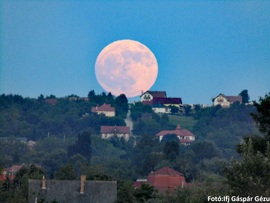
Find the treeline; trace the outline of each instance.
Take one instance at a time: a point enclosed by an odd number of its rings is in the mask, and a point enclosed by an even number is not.
[[[1,113],[0,126],[0,137],[25,137],[29,140],[37,140],[42,139],[47,136],[55,136],[60,138],[69,137],[75,137],[79,132],[86,131],[91,131],[98,134],[100,125],[125,125],[124,121],[128,108],[128,101],[125,95],[121,95],[117,97],[112,96],[110,93],[108,94],[103,93],[97,96],[93,90],[88,93],[88,100],[80,99],[78,96],[72,95],[65,98],[57,98],[52,95],[45,98],[42,94],[37,99],[27,98],[17,95],[6,95],[2,94],[0,97],[0,109]],[[103,103],[108,103],[116,108],[116,116],[111,118],[103,116],[99,116],[91,112],[91,108],[95,106],[105,104]],[[48,102],[48,99],[56,101],[53,104]]]

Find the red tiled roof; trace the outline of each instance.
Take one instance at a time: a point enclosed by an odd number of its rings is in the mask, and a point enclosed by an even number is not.
[[[130,134],[130,127],[126,126],[101,126],[101,134],[113,133],[117,133]]]
[[[194,134],[193,134],[189,131],[185,129],[181,129],[180,125],[178,125],[176,129],[177,130],[165,130],[161,131],[155,135],[158,136],[164,136],[170,134],[174,134],[181,137],[194,136]]]
[[[164,167],[162,168],[149,174],[147,180],[148,183],[156,188],[160,192],[170,191],[175,189],[179,187],[182,187],[186,185],[186,182],[184,177],[183,174],[175,170],[168,167]]]
[[[10,180],[14,180],[15,176],[15,174],[24,166],[22,165],[13,165],[12,167],[6,168],[2,171],[2,174],[0,174],[0,180],[5,180],[7,177],[8,176]]]
[[[14,173],[20,170],[23,166],[24,165],[12,165],[14,166],[5,169],[5,171]]]
[[[154,175],[164,175],[175,176],[180,175],[178,176],[183,176],[183,174],[167,166],[163,167],[149,174],[149,176]]]
[[[113,107],[109,104],[104,104],[100,106],[92,107],[91,112],[108,111],[115,111],[115,108]]]

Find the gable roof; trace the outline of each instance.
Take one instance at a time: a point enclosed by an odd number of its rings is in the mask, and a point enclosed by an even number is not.
[[[225,96],[226,99],[230,102],[238,102],[242,103],[242,96]]]
[[[194,138],[194,134],[193,134],[189,131],[185,129],[182,129],[180,126],[179,124],[175,130],[165,130],[161,131],[155,135],[158,136],[163,136],[171,134],[174,134],[181,137],[193,136]]]
[[[167,91],[148,91],[144,93],[141,95],[141,96],[145,94],[145,93],[149,93],[150,94],[155,98],[155,97],[159,97],[166,98],[167,97],[166,92]]]
[[[242,103],[242,96],[238,95],[240,96],[227,96],[221,93],[219,95],[214,98],[215,99],[220,96],[222,96],[228,100],[229,102],[233,103],[234,102],[238,102]]]
[[[115,108],[113,107],[109,104],[104,104],[100,106],[92,107],[91,112],[108,111],[115,111]]]
[[[101,126],[101,131],[100,129],[101,134],[116,133],[130,134],[130,127],[126,126]]]

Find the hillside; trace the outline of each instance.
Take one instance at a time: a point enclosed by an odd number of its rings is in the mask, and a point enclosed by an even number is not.
[[[151,172],[164,166],[168,166],[184,174],[186,182],[203,182],[207,181],[214,182],[220,182],[223,178],[223,165],[230,159],[237,156],[236,148],[246,135],[259,135],[255,123],[249,114],[256,113],[256,108],[251,105],[236,104],[224,109],[219,106],[204,108],[196,111],[190,116],[180,116],[154,113],[151,107],[140,102],[130,105],[130,119],[133,123],[133,136],[127,141],[115,136],[109,139],[101,139],[100,132],[100,126],[105,125],[117,126],[125,125],[128,104],[125,96],[117,97],[107,94],[95,95],[93,91],[88,96],[88,100],[82,100],[75,97],[58,98],[54,97],[48,98],[51,103],[47,103],[47,98],[41,97],[37,99],[24,98],[18,95],[0,95],[0,108],[1,112],[0,119],[0,137],[8,139],[0,139],[0,168],[5,168],[15,164],[32,163],[39,165],[45,170],[46,176],[52,179],[78,179],[82,172],[86,174],[88,179],[102,180],[133,181],[139,178],[144,178]],[[189,145],[185,146],[173,139],[160,142],[155,135],[162,130],[174,130],[178,123],[183,128],[192,132],[197,138]],[[98,115],[90,111],[91,107],[108,103],[115,107],[116,117],[107,117],[102,114]],[[19,137],[33,140],[37,143],[30,148],[18,139],[13,139]]]
[[[193,130],[193,128],[197,121],[191,116],[183,116],[169,115],[170,124],[171,122],[174,125],[178,125],[178,124],[183,128],[187,129],[191,131]]]

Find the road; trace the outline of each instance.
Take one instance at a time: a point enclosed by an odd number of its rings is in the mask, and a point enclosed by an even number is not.
[[[130,127],[131,133],[132,136],[133,125],[132,118],[131,120],[130,114],[130,110],[129,108],[126,119],[125,120],[126,126]]]

